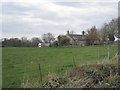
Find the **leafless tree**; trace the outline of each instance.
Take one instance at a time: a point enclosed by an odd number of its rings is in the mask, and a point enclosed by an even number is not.
[[[48,34],[43,34],[42,36],[42,40],[47,43],[51,43],[55,40],[55,36],[51,33],[46,33]]]
[[[94,26],[89,30],[90,29],[88,29],[87,33],[88,31],[87,38],[87,43],[91,45],[94,44],[94,43],[97,39],[97,30],[95,26]]]
[[[103,25],[99,33],[100,37],[102,42],[110,41],[114,41],[115,40],[115,36],[118,37],[118,19],[115,19],[111,20],[108,24],[106,23]]]
[[[36,46],[35,47],[39,45],[37,44],[43,41],[41,39],[37,37],[33,37],[32,40],[32,46]]]
[[[108,30],[109,28],[107,23],[104,23],[104,24],[101,29],[99,33],[100,39],[102,43],[106,42],[108,39]]]

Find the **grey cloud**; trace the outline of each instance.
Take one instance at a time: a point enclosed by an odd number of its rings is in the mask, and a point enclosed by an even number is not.
[[[79,7],[77,8],[82,7],[88,7],[87,3],[88,4],[89,3],[81,2],[54,2],[55,4],[60,5],[73,7]]]
[[[98,6],[107,7],[111,7],[116,6],[116,3],[114,2],[107,2],[109,1],[105,2],[107,1],[101,2],[103,1],[99,2],[87,2],[83,1],[81,2],[54,2],[54,4],[63,6],[67,6],[79,8],[88,8]]]
[[[109,19],[115,18],[117,17],[116,10],[115,10],[117,6],[115,5],[118,3],[106,3],[102,2],[96,3],[90,3],[84,2],[80,3],[72,2],[61,2],[54,3],[52,4],[58,5],[61,7],[66,6],[70,7],[74,7],[74,9],[81,9],[88,8],[88,10],[91,6],[95,8],[97,7],[101,7],[104,11],[104,7],[114,8],[113,11],[107,12],[100,12],[99,14],[99,9],[95,14],[95,11],[93,15],[93,13],[89,13],[85,15],[81,14],[80,12],[76,12],[71,14],[67,16],[66,17],[62,11],[59,13],[62,13],[63,16],[61,16],[56,12],[52,11],[48,11],[50,10],[46,8],[27,6],[23,6],[18,3],[7,2],[2,4],[3,16],[6,15],[11,17],[13,18],[8,19],[4,19],[3,26],[3,33],[18,34],[25,34],[23,35],[31,34],[31,33],[35,35],[40,35],[44,33],[50,32],[54,34],[62,34],[66,32],[66,30],[73,30],[77,32],[81,32],[82,30],[86,30],[87,28],[91,28],[91,26],[95,25],[98,27],[99,27],[107,20],[111,20]],[[27,17],[33,20],[30,21],[28,20],[22,20],[22,18],[28,18]],[[34,20],[38,20],[41,19],[45,22],[44,23],[42,22],[36,21]],[[52,24],[53,21],[53,23],[59,23],[57,24]],[[47,21],[50,22],[51,22],[51,23],[47,23]],[[31,15],[33,16],[29,16],[29,14]],[[82,22],[84,23],[81,23]]]
[[[27,11],[34,9],[31,7],[24,7],[18,4],[19,3],[11,2],[3,2],[2,5],[2,14],[5,15],[26,15],[25,13],[26,11],[29,12]]]

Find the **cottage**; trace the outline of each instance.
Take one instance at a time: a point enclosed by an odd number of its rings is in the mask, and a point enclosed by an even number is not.
[[[41,46],[42,43],[39,43],[38,46],[38,47],[42,47]]]
[[[38,47],[49,47],[51,45],[48,43],[40,43],[39,42]]]
[[[80,46],[85,46],[86,44],[86,40],[87,36],[86,36],[84,31],[83,30],[82,35],[78,34],[70,34],[68,30],[66,36],[70,39],[70,43],[73,45]]]

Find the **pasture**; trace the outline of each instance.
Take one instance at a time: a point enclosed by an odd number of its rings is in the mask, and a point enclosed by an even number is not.
[[[38,81],[39,79],[38,64],[42,65],[41,66],[42,75],[43,79],[43,83],[47,81],[47,77],[49,73],[55,73],[60,76],[61,76],[69,69],[73,67],[74,67],[73,58],[74,56],[75,64],[78,66],[82,64],[91,63],[97,63],[95,62],[100,61],[107,57],[108,52],[107,51],[107,46],[86,46],[84,47],[61,47],[39,48],[12,48],[3,48],[2,51],[2,68],[3,72],[2,77],[3,81],[2,86],[3,84],[3,88],[17,88],[21,87],[21,83],[25,82],[26,81],[34,83]],[[117,46],[110,46],[110,58],[112,58],[117,52],[118,51]],[[99,48],[99,61],[98,59],[98,47]]]

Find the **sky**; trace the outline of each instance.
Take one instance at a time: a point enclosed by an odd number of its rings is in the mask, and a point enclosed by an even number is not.
[[[1,26],[0,38],[13,38],[17,37],[18,38],[25,37],[29,38],[36,37],[40,37],[42,34],[47,33],[49,32],[54,34],[55,36],[63,34],[66,34],[67,30],[72,30],[79,34],[80,33],[84,30],[85,31],[95,25],[97,28],[101,28],[104,23],[107,23],[114,18],[117,18],[118,16],[118,0],[105,0],[107,1],[101,0],[2,0],[0,3],[1,8],[0,9],[0,28]]]

